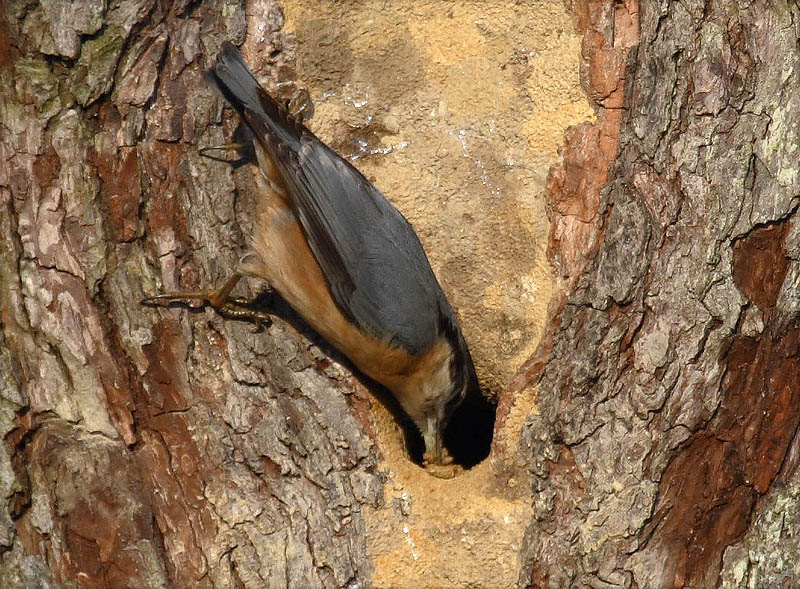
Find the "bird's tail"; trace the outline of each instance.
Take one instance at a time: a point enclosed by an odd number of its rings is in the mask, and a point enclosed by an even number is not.
[[[294,120],[282,105],[274,99],[261,87],[235,46],[229,42],[225,42],[220,50],[215,66],[206,72],[206,79],[231,105],[251,128],[256,138],[262,142],[268,139],[272,139],[296,151],[299,147],[299,139],[303,129],[302,124]]]

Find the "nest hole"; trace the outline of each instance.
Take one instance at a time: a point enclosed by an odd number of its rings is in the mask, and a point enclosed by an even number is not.
[[[269,313],[287,322],[321,348],[325,354],[350,367],[371,392],[375,399],[385,407],[402,430],[406,450],[409,460],[422,467],[425,447],[422,435],[389,390],[361,373],[357,369],[349,360],[314,331],[288,304],[277,292],[267,289],[261,291],[251,302],[252,308]],[[470,388],[464,400],[454,411],[444,433],[443,439],[445,447],[453,458],[454,462],[465,469],[470,469],[486,459],[490,453],[496,415],[496,405],[477,388]]]
[[[455,463],[466,469],[472,468],[487,458],[490,453],[496,415],[496,405],[479,392],[475,391],[466,398],[454,412],[444,433],[444,443]],[[411,461],[422,466],[425,445],[420,432],[410,419],[403,414],[400,420],[404,431],[406,447]]]

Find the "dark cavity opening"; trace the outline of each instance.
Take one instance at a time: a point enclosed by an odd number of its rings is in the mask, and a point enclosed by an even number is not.
[[[453,414],[444,433],[444,441],[445,445],[453,457],[455,462],[465,468],[471,468],[484,460],[490,453],[496,415],[496,405],[488,400],[480,391],[474,390],[465,399]]]
[[[466,469],[472,468],[487,458],[490,452],[496,415],[496,405],[490,401],[479,391],[475,390],[469,394],[454,412],[444,433],[444,443],[455,463]],[[425,446],[420,432],[410,419],[403,414],[400,420],[404,430],[406,444],[411,460],[417,464],[422,465]]]
[[[387,408],[402,429],[408,454],[411,461],[422,466],[425,447],[422,435],[389,390],[361,373],[348,359],[314,331],[289,305],[277,292],[265,288],[249,304],[254,310],[266,312],[287,322],[322,349],[327,355],[350,367],[370,390],[375,398]],[[455,463],[466,469],[471,468],[483,461],[490,453],[497,407],[476,388],[470,388],[464,400],[455,410],[444,432],[443,441]],[[188,307],[179,301],[174,304],[187,308],[190,313],[202,313],[204,307]]]

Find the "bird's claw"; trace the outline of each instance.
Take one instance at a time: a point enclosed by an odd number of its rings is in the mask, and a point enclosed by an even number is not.
[[[284,102],[284,106],[291,117],[300,122],[308,121],[313,117],[315,109],[310,93],[307,89],[303,89],[294,87],[292,92],[288,99]]]
[[[244,298],[237,297],[229,298],[219,302],[218,292],[190,292],[158,295],[141,299],[140,304],[150,306],[168,307],[173,303],[182,304],[192,308],[201,308],[210,306],[226,319],[247,320],[255,322],[253,333],[257,333],[265,327],[269,327],[272,323],[272,319],[270,315],[252,308],[252,302]]]

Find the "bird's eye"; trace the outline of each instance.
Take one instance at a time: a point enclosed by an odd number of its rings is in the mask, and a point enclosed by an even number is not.
[[[446,403],[446,408],[450,411],[454,410],[461,402],[464,398],[466,393],[466,388],[463,384],[459,383],[452,388],[448,399]]]

